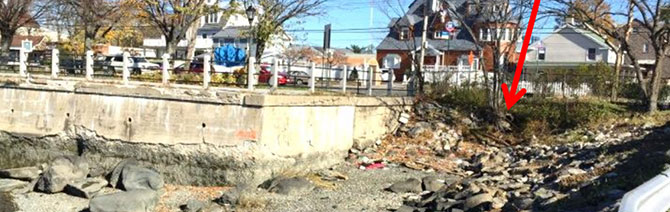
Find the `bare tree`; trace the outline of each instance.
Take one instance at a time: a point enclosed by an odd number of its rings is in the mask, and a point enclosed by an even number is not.
[[[281,35],[285,33],[283,27],[287,22],[295,19],[299,19],[311,16],[316,16],[324,14],[323,4],[328,0],[245,0],[246,5],[254,5],[258,7],[259,13],[255,24],[252,29],[253,39],[256,39],[256,50],[255,54],[257,58],[261,58],[266,47],[271,44],[273,36]]]
[[[423,60],[416,52],[422,45],[422,36],[420,32],[424,28],[415,27],[415,23],[412,23],[407,16],[410,11],[408,9],[412,2],[417,0],[384,0],[377,5],[379,10],[393,22],[387,39],[396,39],[391,37],[397,36],[400,42],[391,42],[396,49],[407,50],[402,53],[401,58],[407,58],[413,70],[403,70],[409,78],[408,88],[412,91],[417,90],[421,95],[423,92],[424,79],[422,75],[422,64],[418,61]],[[425,16],[427,11],[421,11],[421,16]],[[404,34],[404,28],[408,34]],[[392,75],[389,79],[393,79]]]
[[[516,45],[520,37],[520,32],[526,28],[523,24],[523,21],[530,12],[532,8],[532,0],[507,0],[473,1],[464,11],[449,1],[443,1],[449,10],[453,20],[460,22],[462,27],[471,35],[479,53],[480,62],[484,76],[490,106],[496,111],[500,108],[501,100],[500,86],[502,82],[504,72],[511,59],[515,58]],[[490,69],[493,73],[493,79],[488,79],[487,73]],[[486,52],[490,52],[491,56],[491,61],[486,61]]]
[[[72,7],[78,19],[77,21],[80,22],[84,32],[85,44],[85,50],[92,50],[93,42],[98,38],[103,37],[112,30],[119,20],[118,16],[120,13],[122,5],[122,0],[62,0]]]
[[[616,24],[602,23],[597,16],[590,14],[602,7],[596,6],[590,10],[572,7],[574,0],[553,0],[556,6],[548,8],[547,11],[559,17],[567,17],[576,18],[585,25],[587,29],[598,35],[607,41],[617,41],[619,45],[607,42],[614,49],[625,53],[630,60],[634,68],[638,82],[644,94],[649,112],[653,112],[657,111],[658,98],[660,93],[660,85],[663,69],[663,64],[667,58],[669,49],[668,38],[670,30],[663,17],[663,8],[668,5],[662,0],[621,0],[612,4],[627,5],[627,7],[617,10],[607,10],[600,13],[607,14],[626,18],[627,22],[619,26],[612,26]],[[635,36],[641,36],[650,42],[655,54],[654,70],[647,74],[644,73],[638,61],[638,56],[632,51],[630,37],[633,30],[635,30]],[[572,10],[574,14],[569,14],[565,12],[568,9]]]
[[[603,0],[586,1],[584,0],[555,0],[556,4],[547,4],[543,10],[544,14],[557,17],[560,20],[573,19],[579,22],[588,31],[595,34],[603,39],[606,45],[612,49],[616,54],[615,67],[614,65],[615,75],[615,80],[611,89],[611,99],[614,100],[617,98],[618,82],[624,59],[624,55],[626,44],[629,40],[632,28],[631,25],[633,20],[633,16],[628,16],[629,12],[622,11],[618,13],[613,11],[609,3]],[[622,16],[627,18],[627,23],[619,25],[614,22],[613,16]],[[613,2],[626,5],[627,0]],[[629,10],[633,10],[632,6]]]
[[[142,16],[144,18],[152,25],[160,30],[165,40],[166,48],[166,52],[171,55],[175,55],[178,42],[186,37],[187,32],[202,16],[218,11],[218,4],[216,3],[212,5],[207,4],[207,0],[138,0],[139,8],[143,11]]]
[[[16,32],[20,28],[32,24],[37,24],[37,22],[48,10],[52,3],[52,0],[5,0],[0,2],[0,25],[1,47],[0,52],[4,54],[8,53],[11,43]]]
[[[289,47],[284,51],[282,56],[287,62],[288,67],[288,71],[291,71],[291,66],[295,64],[297,62],[302,60],[303,61],[308,61],[312,59],[314,57],[315,53],[311,48],[307,47]]]

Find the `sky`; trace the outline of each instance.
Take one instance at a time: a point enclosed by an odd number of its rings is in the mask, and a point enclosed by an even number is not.
[[[402,9],[406,11],[409,4],[414,0],[328,0],[325,5],[326,11],[323,15],[303,18],[298,20],[294,20],[285,27],[294,38],[294,43],[315,46],[323,46],[323,33],[324,25],[328,24],[332,24],[332,34],[331,47],[344,48],[352,45],[367,46],[372,45],[376,47],[388,33],[388,26],[391,16],[396,17],[402,16],[401,12],[384,12],[389,8],[385,2],[390,1],[396,3],[399,1],[404,5]],[[556,24],[554,17],[547,17],[539,15],[532,35],[543,38],[549,35],[554,31]],[[619,11],[626,10],[625,5],[618,4],[613,0],[605,0],[611,4],[612,10]],[[615,21],[622,23],[621,17],[614,17]]]
[[[386,28],[390,20],[388,16],[382,13],[378,4],[384,0],[332,0],[325,4],[327,13],[320,16],[303,18],[300,23],[292,23],[286,28],[295,30],[291,32],[298,44],[306,44],[318,46],[323,46],[323,33],[324,25],[328,24],[332,24],[331,46],[341,48],[347,47],[353,44],[361,46],[367,46],[371,44],[376,47],[387,34],[388,30],[378,28]],[[373,7],[372,22],[372,27],[370,11]],[[340,31],[347,29],[358,29],[354,30]]]
[[[290,30],[296,44],[319,46],[323,46],[323,33],[324,25],[331,23],[333,32],[332,31],[331,46],[333,47],[344,48],[353,45],[365,46],[372,45],[376,47],[388,33],[387,27],[390,21],[391,16],[401,16],[396,12],[383,12],[383,10],[388,11],[388,7],[384,2],[388,0],[331,0],[326,3],[325,7],[327,12],[320,16],[303,18],[289,24],[286,28]],[[546,18],[536,22],[535,36],[544,37],[553,31],[554,20],[550,18]],[[405,5],[403,10],[406,10],[412,0],[401,0]],[[371,17],[371,7],[373,12]]]

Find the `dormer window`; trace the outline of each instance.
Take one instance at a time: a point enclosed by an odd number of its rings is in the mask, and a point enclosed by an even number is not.
[[[212,13],[214,14],[210,14],[206,16],[206,23],[217,23],[218,21],[218,14],[216,13]]]
[[[649,45],[645,43],[644,45],[643,43],[642,52],[644,53],[648,53],[649,51],[648,46]]]
[[[408,40],[409,38],[409,28],[407,27],[403,27],[400,29],[399,36],[399,40]]]

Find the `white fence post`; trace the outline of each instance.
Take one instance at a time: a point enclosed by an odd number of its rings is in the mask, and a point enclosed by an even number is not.
[[[19,72],[20,76],[25,77],[27,76],[27,60],[25,51],[24,51],[22,47],[19,51]]]
[[[209,84],[211,80],[211,76],[210,74],[211,70],[211,66],[210,63],[211,57],[210,53],[205,53],[204,57],[203,58],[203,86],[205,89],[209,87]]]
[[[128,85],[129,81],[129,77],[130,73],[129,69],[130,61],[130,54],[127,52],[123,52],[123,59],[122,76],[124,85]]]
[[[387,90],[388,89],[387,93],[389,96],[392,95],[394,76],[394,69],[389,69],[388,76],[388,86]]]
[[[87,80],[92,80],[93,78],[93,71],[94,73],[93,66],[93,51],[89,50],[90,51],[86,51],[85,65],[86,77]]]
[[[169,68],[170,64],[169,61],[170,55],[168,54],[163,54],[162,59],[163,59],[162,64],[162,82],[165,86],[166,85],[169,83],[169,77],[170,79],[169,72]]]
[[[368,62],[366,61],[364,64],[364,68],[367,73],[368,78],[367,79],[367,85],[368,95],[372,96],[372,90],[374,75],[373,68],[369,66]]]
[[[310,73],[310,79],[309,83],[310,85],[310,89],[311,93],[314,93],[315,91],[315,74],[316,64],[313,62],[311,62]]]
[[[341,74],[342,72],[342,83],[341,81],[342,87],[342,92],[345,93],[346,93],[347,81],[348,67],[345,65],[343,65],[343,68]]]
[[[255,57],[250,57],[249,60],[249,64],[247,64],[248,68],[247,73],[248,90],[252,91],[253,89],[254,91],[254,83],[255,65],[254,67],[255,61]]]
[[[51,69],[51,74],[52,78],[56,78],[58,77],[59,69],[59,51],[58,49],[54,49],[52,50]]]
[[[273,61],[272,72],[271,81],[273,90],[274,88],[275,90],[278,86],[278,76],[279,70],[278,72],[279,66],[279,61],[275,58]]]

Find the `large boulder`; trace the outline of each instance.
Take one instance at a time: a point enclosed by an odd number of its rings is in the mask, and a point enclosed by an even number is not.
[[[423,178],[422,179],[423,190],[425,191],[428,191],[435,192],[441,189],[445,186],[444,181],[435,176],[427,176]]]
[[[64,188],[65,193],[76,196],[89,199],[100,191],[104,187],[109,183],[106,180],[98,178],[89,178],[84,181],[77,182],[69,184]]]
[[[137,166],[127,166],[122,170],[121,182],[123,186],[123,189],[127,191],[131,190],[144,189],[158,190],[163,188],[164,182],[160,174],[153,170]]]
[[[41,170],[37,167],[31,166],[33,167],[27,167],[8,169],[0,170],[0,178],[9,178],[21,180],[30,181],[38,178],[40,173],[41,173]]]
[[[46,193],[54,193],[63,191],[66,185],[72,183],[85,180],[89,171],[89,166],[85,159],[77,156],[65,156],[56,158],[52,161],[47,169],[40,177],[37,182],[36,189]]]
[[[164,182],[160,174],[154,170],[142,167],[136,161],[132,160],[125,160],[118,164],[114,169],[110,175],[110,185],[116,188],[122,188],[127,191],[131,190],[144,189],[158,190],[164,187]]]
[[[112,193],[103,195],[98,195],[92,198],[89,204],[89,208],[90,212],[152,212],[159,200],[157,192],[153,190],[145,189],[138,189],[129,191]]]

